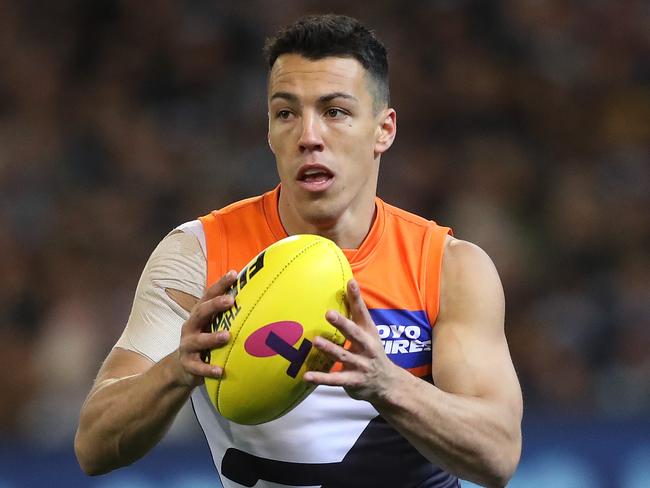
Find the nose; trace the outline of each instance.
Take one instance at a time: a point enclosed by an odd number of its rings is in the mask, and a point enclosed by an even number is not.
[[[312,114],[306,113],[302,115],[302,128],[299,141],[298,141],[300,152],[305,152],[322,151],[324,147],[321,131],[320,122],[319,118]]]

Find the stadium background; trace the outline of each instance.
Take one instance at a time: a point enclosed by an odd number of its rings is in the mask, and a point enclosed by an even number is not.
[[[578,1],[545,0],[370,2],[261,1],[235,2],[208,1],[0,0],[0,357],[0,488],[30,486],[165,487],[214,486],[214,473],[204,440],[186,410],[164,442],[147,459],[107,477],[83,478],[73,458],[72,441],[79,409],[99,364],[123,329],[139,274],[154,245],[175,225],[237,199],[262,192],[276,184],[274,162],[266,144],[265,65],[260,49],[266,36],[303,13],[330,11],[355,15],[376,29],[390,51],[392,99],[398,113],[399,137],[382,163],[380,195],[390,202],[453,227],[457,236],[477,243],[490,253],[501,273],[507,296],[507,334],[525,395],[524,452],[521,467],[510,486],[632,488],[650,485],[650,218],[650,5],[646,0]]]

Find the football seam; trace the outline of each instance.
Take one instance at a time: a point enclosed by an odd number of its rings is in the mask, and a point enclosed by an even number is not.
[[[303,401],[309,392],[310,389],[316,389],[317,385],[304,384],[303,390],[299,399],[290,405],[284,410],[275,418],[281,417],[290,411]],[[344,268],[338,248],[333,250],[339,264],[340,269],[341,273],[341,280],[344,282],[345,276]],[[342,335],[337,328],[336,335]],[[331,247],[332,247],[332,244],[326,243]],[[344,289],[346,284],[344,283]]]
[[[268,290],[284,271],[300,256],[310,249],[321,244],[324,241],[318,240],[305,246],[288,261],[279,271],[268,284],[260,294],[257,299],[251,307],[242,322],[242,326],[235,337],[233,338],[231,347],[229,349],[226,355],[223,367],[225,369],[232,351],[235,349],[235,345],[246,321],[257,305],[264,296]],[[221,379],[218,384],[216,394],[218,405],[220,405],[220,393],[222,382]],[[220,406],[219,407],[219,411],[221,411]]]
[[[341,260],[341,252],[336,252],[340,250],[334,248],[334,253],[337,258],[337,262],[338,261],[341,274],[341,280],[343,283],[342,288],[343,286],[344,292],[347,291],[347,283],[345,283],[345,273],[343,264]],[[343,335],[337,328],[336,330],[336,335]],[[348,312],[349,314],[349,309]]]

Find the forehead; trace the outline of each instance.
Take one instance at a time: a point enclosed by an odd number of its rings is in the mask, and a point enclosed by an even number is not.
[[[269,79],[269,97],[276,92],[290,92],[299,95],[306,95],[312,92],[324,93],[339,92],[347,92],[360,98],[368,94],[368,88],[366,82],[366,71],[360,63],[354,58],[328,57],[316,60],[311,60],[297,54],[286,54],[278,57],[272,68]]]

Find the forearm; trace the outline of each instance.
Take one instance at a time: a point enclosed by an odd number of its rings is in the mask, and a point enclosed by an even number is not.
[[[75,450],[82,469],[89,474],[102,474],[116,468],[130,464],[144,455],[164,436],[178,412],[190,395],[192,388],[175,380],[175,352],[163,359],[143,373],[115,380],[107,380],[91,394],[82,408],[78,430],[75,439]]]
[[[383,400],[373,403],[380,413],[431,462],[442,466],[461,477],[488,486],[504,486],[512,475],[519,459],[521,444],[519,421],[515,412],[511,415],[501,407],[480,398],[451,394],[423,381],[400,369],[397,373],[399,386],[388,391]]]

